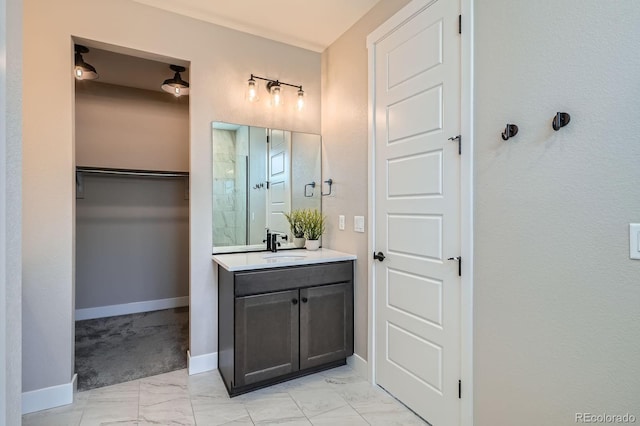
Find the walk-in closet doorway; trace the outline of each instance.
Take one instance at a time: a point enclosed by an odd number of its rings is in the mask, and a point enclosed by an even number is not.
[[[75,90],[75,159],[76,189],[75,212],[75,370],[80,391],[186,368],[189,337],[189,105],[188,90],[177,97],[174,82],[187,83],[189,79],[188,62],[133,53],[99,43],[75,40],[75,63],[82,68],[76,75]]]

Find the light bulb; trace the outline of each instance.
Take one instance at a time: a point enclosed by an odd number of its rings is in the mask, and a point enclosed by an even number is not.
[[[281,89],[279,85],[273,85],[271,89],[272,101],[274,106],[280,106],[282,103]]]
[[[304,92],[301,87],[298,91],[297,106],[298,110],[301,111],[304,107]]]
[[[179,97],[181,95],[181,91],[180,87],[175,87],[174,94],[174,96]]]
[[[258,100],[257,94],[256,83],[254,79],[250,78],[248,81],[248,99],[251,103]]]
[[[97,70],[91,65],[85,62],[82,56],[82,53],[86,53],[90,50],[84,46],[78,45],[73,46],[75,50],[74,61],[74,68],[73,73],[75,78],[79,80],[93,80],[98,78]]]

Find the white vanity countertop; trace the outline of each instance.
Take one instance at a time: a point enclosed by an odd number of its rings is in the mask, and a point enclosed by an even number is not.
[[[321,248],[316,251],[309,251],[304,249],[288,250],[281,250],[275,253],[266,251],[228,254],[218,254],[212,256],[213,261],[217,263],[228,271],[243,271],[250,270],[304,265],[352,260],[356,260],[358,256],[325,248]]]

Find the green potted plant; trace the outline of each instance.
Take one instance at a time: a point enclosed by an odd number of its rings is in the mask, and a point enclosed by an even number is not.
[[[284,215],[290,225],[290,229],[293,235],[293,243],[296,248],[300,248],[304,247],[305,243],[304,229],[304,225],[305,211],[298,209],[292,211],[289,213],[284,213]]]
[[[304,235],[306,239],[305,246],[308,250],[317,250],[320,244],[319,240],[324,232],[325,230],[325,217],[316,209],[304,211]]]

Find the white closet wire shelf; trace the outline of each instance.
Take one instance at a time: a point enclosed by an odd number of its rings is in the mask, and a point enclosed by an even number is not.
[[[152,170],[129,169],[76,166],[76,198],[84,199],[84,182],[83,175],[86,174],[107,175],[112,176],[135,177],[164,178],[184,178],[185,182],[185,199],[188,199],[189,189],[188,179],[189,177],[189,172],[174,171]]]

